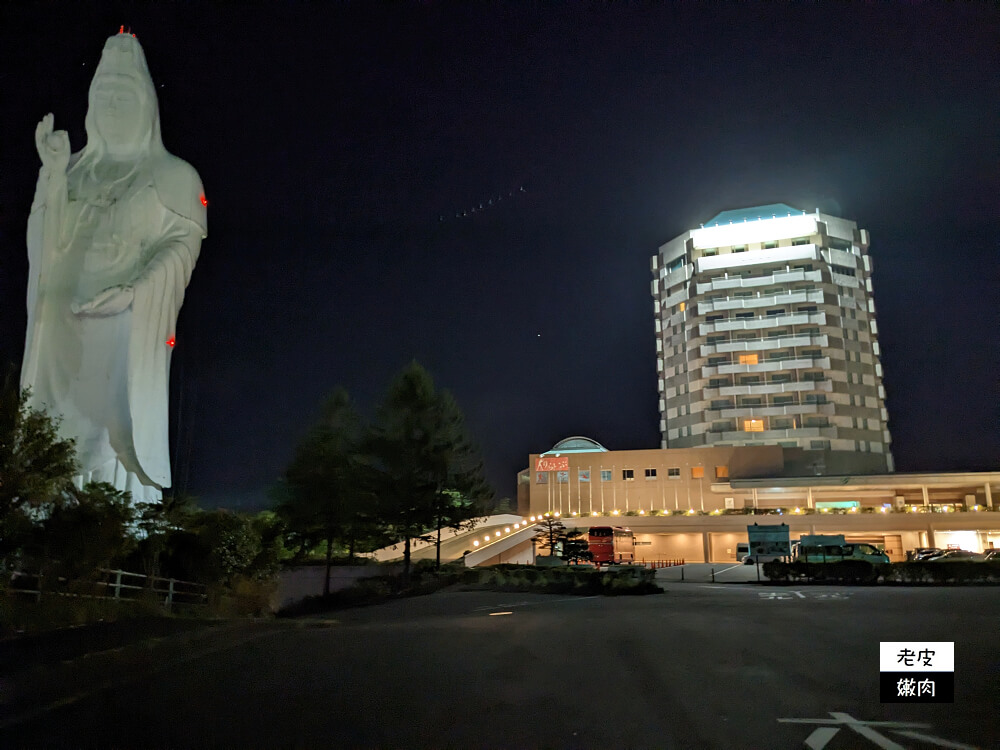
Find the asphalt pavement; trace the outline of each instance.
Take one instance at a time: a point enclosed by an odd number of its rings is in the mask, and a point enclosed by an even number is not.
[[[131,673],[19,714],[10,710],[0,721],[0,742],[4,747],[239,748],[774,748],[992,748],[1000,737],[997,709],[1000,644],[995,634],[1000,611],[1000,589],[993,587],[936,588],[800,586],[686,582],[666,582],[664,595],[614,598],[472,592],[447,592],[290,623],[268,623],[158,665],[141,674]],[[879,699],[879,641],[955,641],[955,702],[951,704],[880,704]]]

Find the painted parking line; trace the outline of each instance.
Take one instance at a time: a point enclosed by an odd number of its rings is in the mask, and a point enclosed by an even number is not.
[[[741,563],[738,563],[715,573],[716,575],[720,575],[722,573],[726,572],[735,568],[742,568],[745,566]]]

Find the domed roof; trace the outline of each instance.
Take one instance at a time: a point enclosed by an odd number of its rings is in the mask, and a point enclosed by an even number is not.
[[[582,436],[573,436],[564,439],[555,444],[552,448],[541,455],[548,455],[556,453],[576,453],[599,452],[608,452],[608,450],[596,441],[590,438]]]

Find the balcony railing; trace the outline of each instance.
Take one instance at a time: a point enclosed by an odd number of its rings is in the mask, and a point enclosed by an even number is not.
[[[789,271],[777,271],[771,274],[751,277],[733,276],[696,284],[696,290],[699,295],[714,291],[721,291],[738,288],[752,288],[774,284],[810,281],[818,283],[822,281],[821,271],[805,271],[800,269]]]
[[[754,364],[731,364],[707,365],[702,368],[701,377],[709,377],[713,375],[732,374],[744,374],[770,372],[783,370],[806,369],[830,369],[830,357],[805,359],[799,358],[776,360],[770,360]]]
[[[700,347],[700,356],[706,356],[717,353],[752,351],[762,351],[800,346],[814,346],[825,347],[829,345],[828,335],[814,335],[793,333],[786,336],[774,337],[762,337],[741,340],[717,342],[713,344],[705,344]]]
[[[775,383],[743,384],[723,387],[715,389],[704,389],[703,394],[707,399],[718,396],[760,395],[780,393],[795,393],[805,391],[817,391],[832,392],[832,381],[828,380],[810,381]]]
[[[798,312],[771,316],[759,316],[751,318],[733,318],[701,323],[698,328],[699,335],[706,336],[713,333],[721,333],[726,331],[766,329],[791,325],[815,324],[826,325],[826,312],[818,311],[811,313]]]
[[[723,300],[709,301],[699,301],[697,310],[698,314],[708,314],[719,311],[739,309],[751,309],[779,305],[812,302],[819,304],[824,302],[823,293],[820,289],[812,291],[802,291],[747,298],[731,298]]]

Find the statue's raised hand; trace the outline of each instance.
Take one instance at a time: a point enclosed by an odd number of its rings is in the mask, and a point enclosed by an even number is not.
[[[133,301],[134,297],[133,287],[126,285],[107,288],[88,301],[71,303],[70,308],[73,313],[78,316],[101,317],[106,317],[118,314],[129,308]]]
[[[70,144],[67,132],[63,130],[53,131],[54,116],[49,112],[37,125],[35,134],[36,146],[43,165],[54,175],[60,175],[65,174],[70,156]]]

